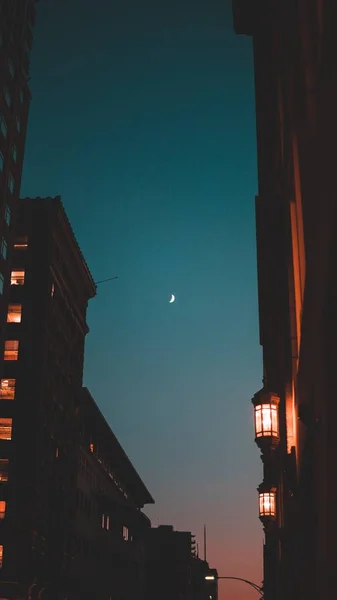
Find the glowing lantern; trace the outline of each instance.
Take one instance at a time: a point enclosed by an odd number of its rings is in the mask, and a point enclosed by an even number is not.
[[[255,439],[256,443],[261,447],[267,445],[272,447],[277,445],[280,439],[279,430],[279,406],[280,398],[275,394],[266,391],[262,389],[255,395],[252,401],[254,406]]]
[[[264,483],[259,486],[258,490],[259,494],[259,516],[262,521],[274,521],[276,518],[276,495],[277,491],[276,487],[271,486]]]

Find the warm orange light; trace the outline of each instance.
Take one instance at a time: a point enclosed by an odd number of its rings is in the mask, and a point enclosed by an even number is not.
[[[16,270],[11,272],[11,285],[20,286],[24,285],[25,279],[25,271],[23,270]]]
[[[6,501],[1,500],[0,503],[0,520],[4,519],[6,511]]]
[[[276,488],[272,487],[266,490],[264,486],[259,488],[259,515],[260,519],[276,519]]]
[[[279,437],[278,416],[278,406],[271,404],[264,404],[255,406],[255,429],[256,437],[269,436]]]
[[[20,323],[21,321],[22,304],[9,304],[8,309],[7,318],[7,322],[10,323]]]
[[[16,238],[16,239],[14,243],[14,249],[17,249],[22,250],[27,248],[28,246],[28,240],[27,236],[22,237]]]
[[[278,407],[280,400],[278,396],[263,389],[262,388],[254,397],[252,401],[254,406],[255,439],[258,445],[260,446],[266,442],[272,446],[277,444],[280,436],[279,431],[279,411]]]
[[[18,355],[19,341],[17,340],[6,340],[5,343],[4,356],[4,360],[7,361],[14,361],[18,360]]]
[[[12,434],[12,418],[0,418],[0,440],[11,440]]]
[[[2,568],[3,564],[3,545],[0,545],[0,568]]]
[[[8,470],[9,460],[5,458],[1,459],[0,460],[0,482],[7,482],[8,480]]]
[[[1,379],[0,382],[0,399],[9,400],[13,400],[15,396],[15,388],[16,380],[14,379]]]

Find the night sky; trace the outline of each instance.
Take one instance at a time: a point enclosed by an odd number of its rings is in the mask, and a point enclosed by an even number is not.
[[[52,196],[60,194],[95,281],[117,275],[120,279],[98,286],[98,296],[90,302],[86,351],[85,382],[157,503],[146,511],[155,525],[165,523],[196,533],[201,552],[203,523],[208,525],[208,559],[221,575],[239,576],[261,582],[263,533],[259,522],[256,489],[262,477],[258,450],[255,446],[250,398],[261,386],[261,355],[258,338],[254,197],[257,191],[252,46],[250,38],[234,35],[230,0],[120,0],[45,0],[39,4],[31,76],[32,100],[22,192],[22,196]],[[257,598],[256,592],[240,583],[220,582],[220,599],[245,600]],[[169,304],[170,293],[176,294],[176,303]]]

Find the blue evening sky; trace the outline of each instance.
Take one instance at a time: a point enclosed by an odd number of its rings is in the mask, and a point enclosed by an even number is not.
[[[89,304],[88,321],[90,328],[86,348],[85,382],[157,503],[147,511],[155,524],[166,523],[196,533],[201,546],[203,523],[208,525],[208,558],[222,575],[236,575],[261,581],[262,532],[258,519],[256,488],[261,478],[259,455],[255,447],[250,398],[261,385],[261,355],[258,338],[254,197],[257,190],[252,49],[251,40],[233,32],[230,0],[120,0],[45,0],[39,4],[31,76],[32,100],[22,192],[22,196],[61,196],[95,281],[118,274],[119,279],[99,286],[97,297]],[[254,599],[254,591],[237,583],[222,583],[220,599],[229,593],[232,600]],[[169,304],[170,293],[176,294],[176,303]]]

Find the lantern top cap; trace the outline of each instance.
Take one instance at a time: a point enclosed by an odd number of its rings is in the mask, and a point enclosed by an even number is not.
[[[273,392],[272,392],[266,388],[263,388],[256,392],[252,399],[252,402],[254,406],[256,406],[262,404],[271,404],[278,405],[280,401],[280,399],[279,395]]]
[[[277,489],[276,485],[265,482],[262,482],[257,489],[257,492],[258,490],[259,494],[268,493],[276,493]]]

